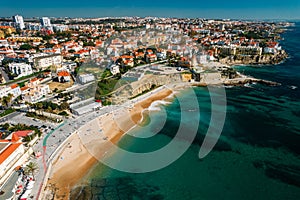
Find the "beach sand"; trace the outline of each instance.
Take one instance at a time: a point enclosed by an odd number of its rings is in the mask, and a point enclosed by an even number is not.
[[[172,94],[172,90],[168,89],[163,89],[156,93],[152,94],[147,98],[136,103],[132,108],[122,107],[116,111],[105,114],[89,122],[80,128],[78,131],[68,138],[59,154],[54,158],[53,163],[45,190],[49,193],[54,194],[54,199],[61,200],[68,199],[70,191],[75,185],[79,183],[98,161],[95,157],[102,156],[112,156],[106,154],[108,150],[110,141],[116,145],[122,136],[130,129],[137,124],[141,123],[143,110],[147,109],[154,101],[162,100],[168,97]],[[45,199],[49,199],[46,196]]]

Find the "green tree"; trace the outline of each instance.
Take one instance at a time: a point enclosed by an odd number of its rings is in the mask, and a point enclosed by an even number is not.
[[[61,110],[64,110],[69,108],[69,104],[67,102],[63,102],[60,106]]]
[[[10,92],[7,96],[3,96],[1,99],[1,102],[2,106],[7,107],[5,108],[9,107],[10,104],[13,96]]]
[[[33,48],[30,44],[26,43],[24,44],[22,44],[19,49],[22,50],[29,50]]]
[[[30,173],[33,177],[34,180],[35,178],[34,177],[34,173],[38,168],[37,163],[33,162],[31,162],[27,164],[24,170],[25,172],[25,174],[30,175]]]

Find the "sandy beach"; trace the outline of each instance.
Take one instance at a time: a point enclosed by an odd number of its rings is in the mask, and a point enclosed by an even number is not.
[[[69,194],[72,187],[79,183],[83,178],[98,161],[95,157],[102,156],[112,156],[107,154],[108,148],[110,148],[109,142],[111,142],[116,144],[125,133],[134,126],[139,123],[141,123],[143,110],[147,109],[154,101],[162,100],[168,97],[172,94],[172,90],[165,88],[136,103],[131,107],[121,107],[117,110],[103,115],[87,123],[81,127],[71,136],[66,141],[61,151],[57,154],[53,160],[51,169],[46,188],[45,189],[47,194],[52,193],[47,199],[50,198],[54,195],[54,199],[61,200],[69,198]]]

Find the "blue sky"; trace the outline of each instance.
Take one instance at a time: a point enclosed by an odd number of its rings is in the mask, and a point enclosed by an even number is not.
[[[0,9],[0,16],[11,16],[17,14],[29,17],[34,16],[50,16],[91,17],[116,16],[153,16],[176,17],[224,18],[259,19],[300,19],[300,0],[267,0],[252,0],[248,1],[238,0],[227,1],[223,0],[184,0],[111,0],[104,1],[100,0],[51,0],[47,1],[35,0],[26,1],[22,0],[16,0],[1,2]]]

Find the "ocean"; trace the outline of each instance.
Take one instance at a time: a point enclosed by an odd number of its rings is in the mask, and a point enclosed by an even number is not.
[[[281,83],[281,86],[266,86],[258,84],[253,84],[246,87],[238,87],[226,88],[227,104],[227,110],[225,123],[221,136],[213,149],[206,157],[199,159],[199,150],[211,121],[211,108],[210,91],[204,87],[197,87],[185,90],[176,95],[182,98],[182,102],[175,98],[169,103],[156,105],[143,127],[131,130],[131,135],[141,135],[148,136],[154,134],[151,138],[135,138],[131,136],[124,136],[117,146],[131,152],[144,153],[158,150],[171,142],[178,130],[181,123],[193,125],[197,120],[193,118],[181,118],[184,112],[194,112],[189,109],[184,110],[180,109],[180,102],[190,105],[194,103],[195,99],[190,97],[192,93],[196,95],[200,110],[200,120],[196,138],[186,152],[178,159],[166,167],[152,172],[142,173],[128,173],[109,168],[100,162],[89,173],[86,178],[88,185],[81,187],[81,194],[72,195],[73,199],[114,199],[153,200],[168,199],[172,200],[241,199],[245,200],[260,199],[300,199],[300,70],[300,25],[298,21],[294,27],[289,27],[287,31],[282,34],[284,40],[280,42],[282,46],[288,53],[290,57],[284,62],[278,65],[262,66],[236,66],[235,69],[247,75]],[[120,163],[128,161],[126,156],[118,158]],[[166,115],[166,121],[162,120]]]

